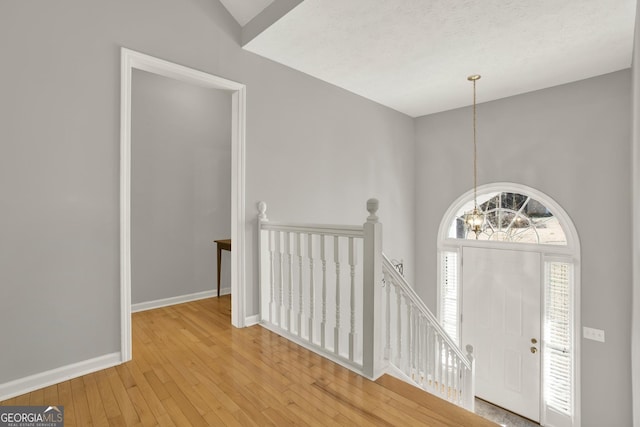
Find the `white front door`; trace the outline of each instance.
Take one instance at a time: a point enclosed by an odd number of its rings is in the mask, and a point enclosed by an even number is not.
[[[467,344],[473,345],[476,362],[476,396],[535,421],[540,421],[540,338],[541,258],[540,253],[520,251],[464,247],[463,252],[462,315],[461,329],[463,349]]]

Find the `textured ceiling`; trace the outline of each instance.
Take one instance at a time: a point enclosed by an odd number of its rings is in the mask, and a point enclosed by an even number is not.
[[[261,12],[275,0],[219,0],[239,24],[242,26],[246,25],[252,19]]]
[[[468,105],[472,99],[471,84],[465,78],[476,73],[484,76],[478,83],[478,103],[570,82],[630,67],[631,62],[636,0],[305,0],[243,47],[248,50],[318,78],[414,117]]]

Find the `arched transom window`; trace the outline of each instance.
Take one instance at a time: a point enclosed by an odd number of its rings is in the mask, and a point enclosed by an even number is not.
[[[484,240],[505,242],[539,244],[567,245],[567,238],[557,218],[549,208],[530,196],[514,192],[494,192],[478,196],[478,208],[484,213],[484,221],[481,233],[477,236],[477,240]],[[458,210],[450,225],[447,237],[461,239],[476,239],[476,234],[465,227],[463,218],[465,213],[473,209],[473,201],[469,201]]]

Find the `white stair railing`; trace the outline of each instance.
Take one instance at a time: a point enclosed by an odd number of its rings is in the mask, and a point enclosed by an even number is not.
[[[275,223],[267,219],[265,202],[258,203],[258,240],[260,260],[261,325],[370,379],[375,379],[387,371],[467,409],[473,409],[473,358],[465,356],[447,335],[424,304],[382,253],[382,225],[377,218],[378,200],[370,199],[367,203],[368,217],[363,226]]]
[[[261,302],[261,323],[268,328],[308,348],[361,373],[365,372],[363,355],[364,343],[364,277],[363,264],[357,257],[364,252],[365,226],[310,224],[287,224],[268,221],[266,214],[266,205],[262,201],[259,205],[260,280]]]
[[[474,362],[472,354],[473,350],[472,346],[467,346],[466,356],[447,334],[435,317],[386,256],[384,256],[383,270],[385,287],[385,357],[393,368],[393,373],[425,390],[462,407],[473,410],[474,406]]]

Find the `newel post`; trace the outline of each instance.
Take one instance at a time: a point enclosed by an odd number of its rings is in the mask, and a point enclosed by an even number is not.
[[[471,366],[470,372],[467,372],[465,376],[464,393],[464,400],[463,405],[467,410],[474,411],[475,401],[475,359],[473,355],[473,346],[469,344],[466,345],[467,357]]]
[[[261,320],[270,320],[271,314],[270,315],[269,298],[270,276],[271,276],[269,231],[263,231],[262,227],[263,223],[268,222],[266,214],[267,205],[264,201],[260,201],[257,205],[258,216],[257,219],[257,232],[258,254],[258,265],[259,271],[258,275],[259,285],[259,294],[261,311],[260,312]]]
[[[383,275],[382,268],[382,225],[378,220],[377,214],[379,203],[377,199],[369,199],[366,204],[369,215],[363,226],[364,235],[363,274],[364,283],[363,290],[363,366],[364,374],[372,379],[376,379],[383,374],[383,361],[382,334],[383,329],[382,284]]]

